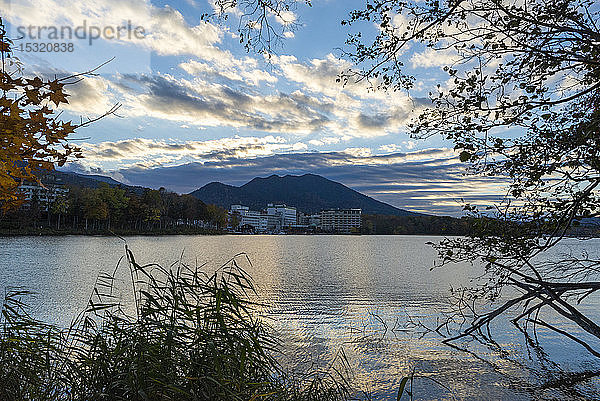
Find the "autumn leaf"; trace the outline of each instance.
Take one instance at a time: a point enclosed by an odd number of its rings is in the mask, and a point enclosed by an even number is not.
[[[49,97],[52,102],[56,104],[57,107],[61,103],[68,103],[67,99],[65,98],[69,95],[64,94],[60,88],[59,90],[50,93]]]

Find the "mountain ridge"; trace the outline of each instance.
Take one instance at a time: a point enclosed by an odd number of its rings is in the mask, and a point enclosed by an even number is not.
[[[209,204],[214,204],[228,209],[233,204],[242,204],[256,210],[263,209],[269,203],[283,203],[292,206],[305,213],[315,213],[325,209],[343,208],[361,208],[365,214],[383,214],[401,216],[417,216],[422,214],[401,209],[367,196],[340,183],[315,174],[309,174],[279,176],[275,174],[265,177],[256,177],[240,187],[218,182],[211,182],[189,194]]]
[[[112,187],[120,187],[139,194],[143,193],[144,187],[125,184],[107,176],[92,174],[83,174],[74,172],[57,170],[54,170],[46,174],[53,177],[66,185],[72,185],[82,187],[97,188],[104,183]]]

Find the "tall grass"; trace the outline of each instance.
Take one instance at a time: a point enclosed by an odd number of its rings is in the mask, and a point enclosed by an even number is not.
[[[135,304],[135,312],[127,312],[115,290],[115,272],[99,276],[87,307],[67,330],[32,318],[25,301],[29,293],[19,290],[7,292],[4,299],[0,321],[0,401],[92,400],[349,400],[350,391],[344,376],[334,369],[294,376],[284,371],[274,358],[279,349],[279,342],[270,329],[256,314],[255,289],[251,279],[235,258],[210,275],[181,262],[165,268],[155,264],[142,266],[137,263],[132,252],[127,247],[125,259],[131,275],[132,293]]]

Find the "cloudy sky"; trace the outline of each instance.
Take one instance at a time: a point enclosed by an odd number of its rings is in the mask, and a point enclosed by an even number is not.
[[[464,177],[465,166],[459,162],[451,144],[440,139],[414,140],[406,134],[406,123],[428,104],[427,93],[438,83],[448,79],[440,68],[452,60],[451,54],[435,54],[414,46],[403,55],[407,72],[416,75],[415,90],[410,93],[371,91],[364,82],[341,85],[335,78],[352,65],[341,57],[348,30],[339,25],[351,9],[364,6],[364,1],[315,0],[312,7],[301,6],[273,20],[284,39],[270,59],[244,49],[237,34],[238,14],[234,11],[226,21],[202,22],[201,15],[213,11],[209,0],[156,1],[132,0],[0,0],[0,14],[5,17],[10,35],[15,39],[16,54],[24,64],[26,75],[62,76],[91,69],[114,57],[97,74],[69,87],[71,97],[63,118],[77,120],[100,115],[116,103],[122,104],[117,116],[108,117],[77,133],[78,144],[84,149],[85,159],[68,167],[74,171],[109,175],[125,183],[188,192],[214,180],[238,186],[259,175],[317,173],[401,208],[439,214],[459,214],[461,198],[480,205],[501,198],[503,185],[499,179]],[[48,42],[74,45],[65,50],[50,53],[31,51],[34,45]],[[364,25],[356,28],[369,35],[376,31],[374,26]],[[66,38],[70,28],[83,39]],[[58,33],[63,39],[50,36]]]

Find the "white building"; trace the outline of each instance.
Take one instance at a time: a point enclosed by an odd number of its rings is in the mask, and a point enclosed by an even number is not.
[[[331,210],[323,210],[320,214],[320,225],[323,231],[341,233],[350,233],[361,228],[361,209],[333,209]]]
[[[264,218],[266,222],[266,227],[265,231],[275,232],[276,231],[280,231],[282,227],[281,220],[279,216],[267,214],[269,213],[265,211]]]
[[[238,205],[231,205],[230,210],[231,215],[235,216],[239,219],[238,223],[238,227],[249,226],[253,227],[256,232],[272,232],[279,231],[284,228],[288,228],[297,225],[297,213],[296,209],[285,205],[277,205],[269,204],[266,211],[256,211],[250,210],[248,206]]]
[[[231,205],[230,209],[231,213],[237,213],[241,215],[249,211],[249,207],[248,206],[238,205]]]
[[[251,211],[248,206],[238,205],[231,205],[231,211],[232,215],[238,217],[238,227],[248,226],[252,226],[255,230],[259,230],[261,226],[261,212]]]
[[[249,207],[241,205],[232,205],[230,209],[232,216],[237,216],[239,220],[238,223],[238,227],[249,226],[253,227],[256,232],[265,232],[279,230],[281,226],[279,217],[275,215],[270,215],[266,212],[262,211],[254,211],[249,209]]]
[[[289,227],[297,224],[297,210],[293,207],[289,207],[284,204],[278,205],[268,204],[267,210],[267,214],[273,216],[278,216],[280,221],[281,227]]]
[[[25,181],[19,188],[20,192],[24,195],[25,203],[23,207],[27,209],[31,207],[32,202],[37,202],[39,206],[40,210],[47,211],[50,206],[56,201],[58,197],[66,195],[69,191],[62,183],[57,181],[49,182],[44,182],[43,186],[36,183]]]

